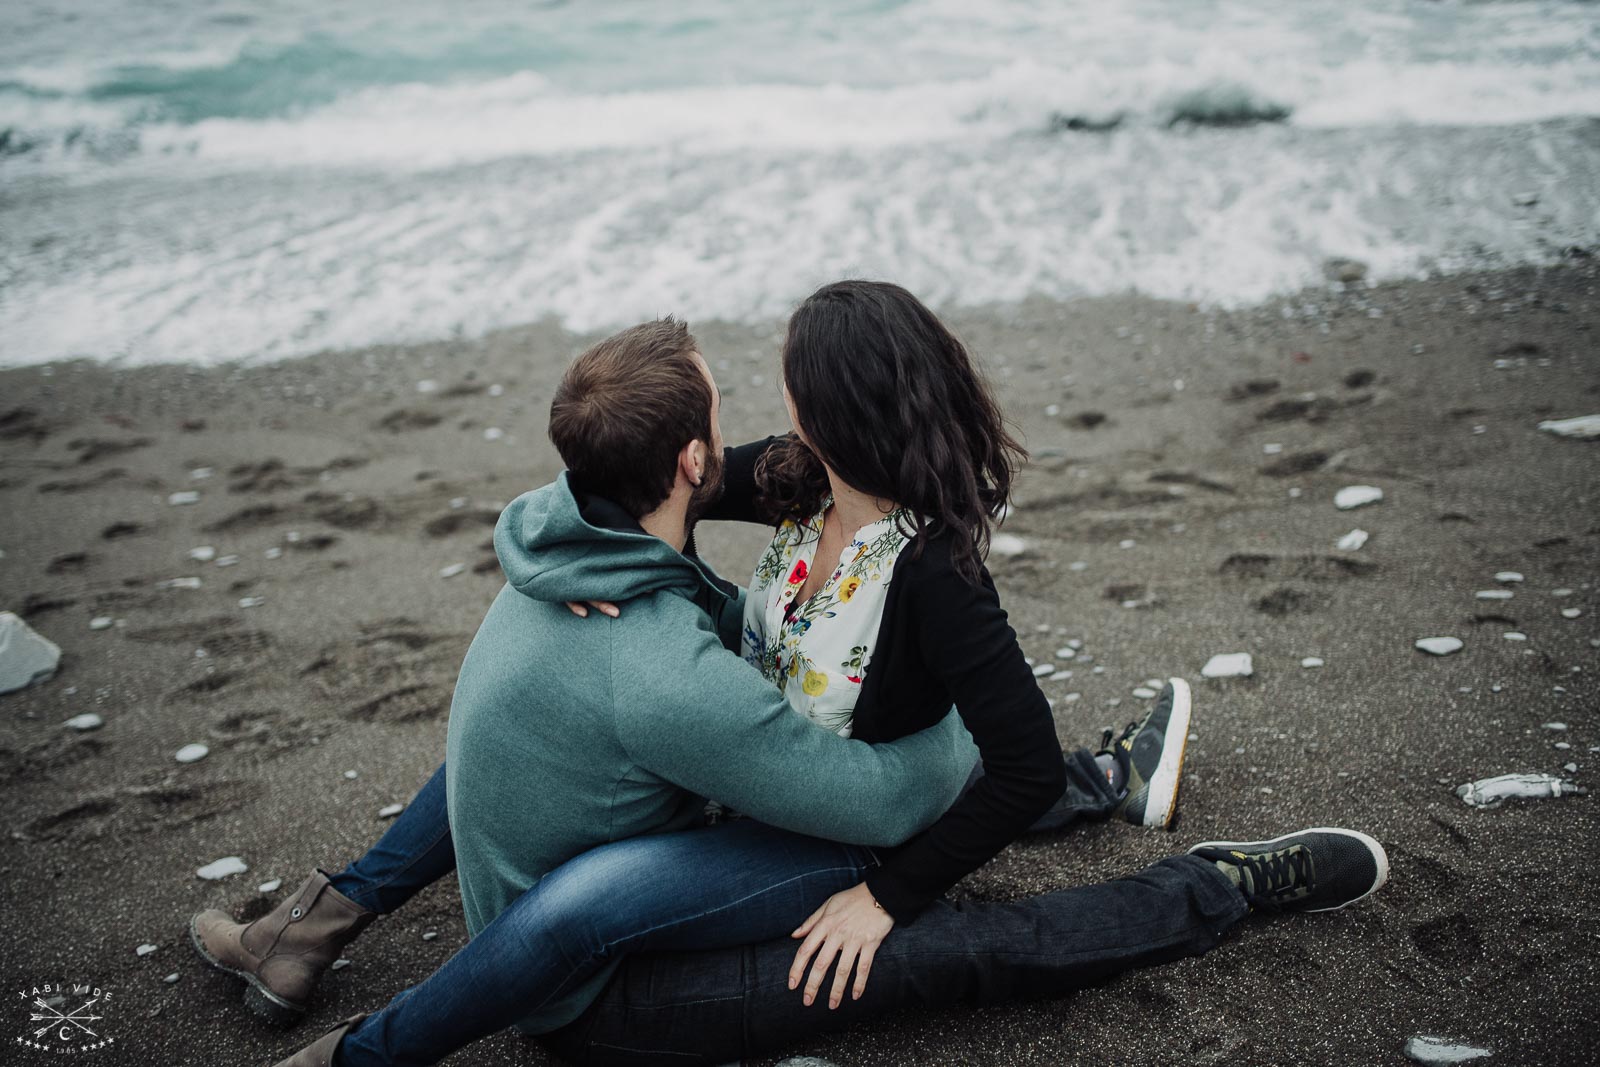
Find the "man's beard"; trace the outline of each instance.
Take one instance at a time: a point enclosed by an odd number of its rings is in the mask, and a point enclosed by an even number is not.
[[[688,503],[687,510],[687,528],[692,529],[702,515],[721,499],[724,488],[724,465],[721,451],[708,448],[706,463],[700,485],[695,488]]]

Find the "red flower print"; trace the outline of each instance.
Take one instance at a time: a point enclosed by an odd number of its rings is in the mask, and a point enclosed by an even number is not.
[[[807,578],[808,571],[804,560],[798,560],[787,582],[792,585],[799,585],[804,583]]]

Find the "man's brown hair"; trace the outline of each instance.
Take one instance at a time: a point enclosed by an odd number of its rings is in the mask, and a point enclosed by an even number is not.
[[[549,435],[562,459],[583,489],[611,500],[637,519],[653,511],[669,496],[675,480],[678,453],[695,438],[711,446],[711,387],[693,356],[699,347],[684,323],[669,317],[629,328],[603,340],[579,356],[567,370],[551,404]]]

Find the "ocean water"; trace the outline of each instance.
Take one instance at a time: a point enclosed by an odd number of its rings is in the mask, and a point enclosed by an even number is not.
[[[848,274],[891,278],[941,307],[1130,292],[1222,305],[1254,303],[1320,283],[1328,258],[1360,259],[1375,280],[1554,259],[1600,240],[1600,4],[1560,0],[1298,0],[1284,5],[1230,0],[919,0],[757,5],[728,0],[330,4],[296,0],[80,0],[70,5],[11,0],[0,11],[0,365],[85,357],[126,362],[262,360],[372,344],[464,336],[550,317],[586,331],[666,313],[750,321],[781,316],[817,284]]]

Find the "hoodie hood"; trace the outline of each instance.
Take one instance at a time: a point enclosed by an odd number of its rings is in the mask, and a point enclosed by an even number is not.
[[[563,472],[555,482],[517,497],[502,513],[495,528],[494,544],[501,566],[512,588],[533,600],[556,603],[601,600],[620,602],[657,592],[672,591],[703,605],[707,595],[727,597],[722,581],[695,557],[685,555],[646,531],[616,504],[573,487],[570,472]]]

